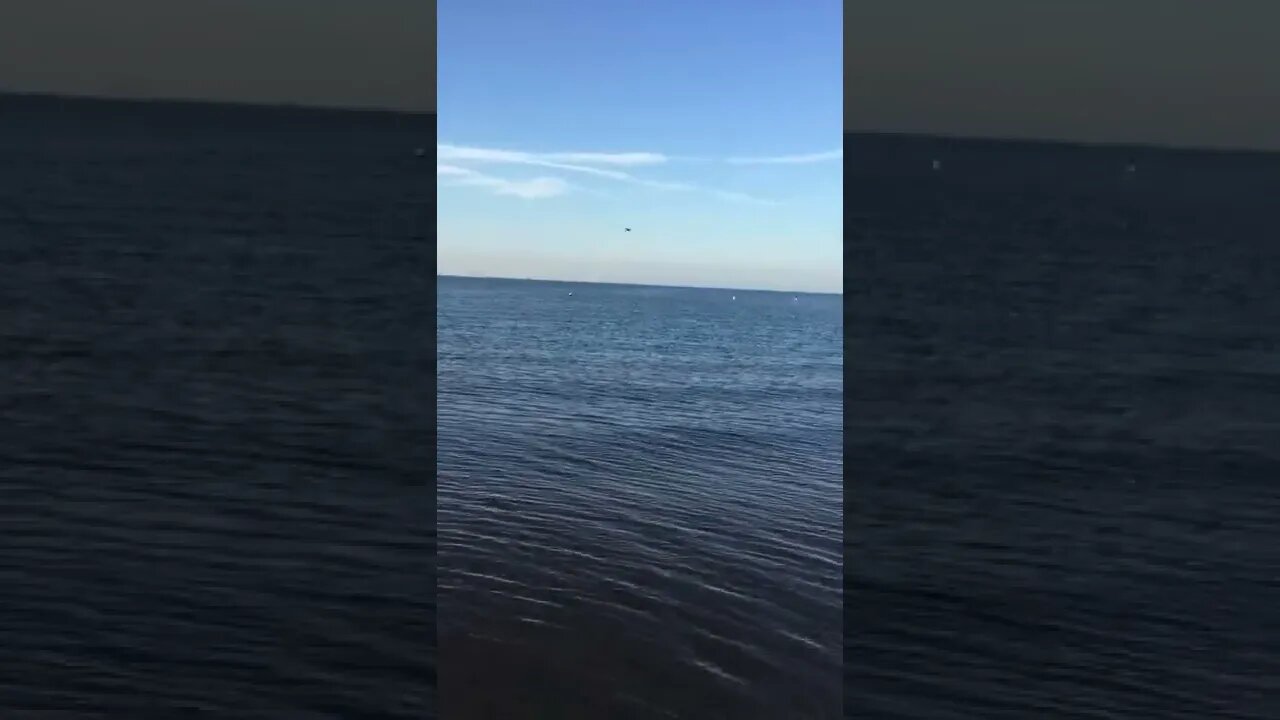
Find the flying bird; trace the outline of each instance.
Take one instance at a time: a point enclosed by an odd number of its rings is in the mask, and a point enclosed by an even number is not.
[[[632,230],[629,228],[624,228],[625,232],[629,232]]]

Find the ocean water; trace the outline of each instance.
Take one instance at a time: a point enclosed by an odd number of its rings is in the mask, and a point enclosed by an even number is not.
[[[440,277],[438,283],[438,568],[440,703],[441,717],[652,718],[840,718],[841,530],[842,307],[839,296]]]
[[[845,708],[848,717],[989,720],[1004,718],[1280,718],[1280,227],[1280,156],[864,136],[846,137],[846,353]]]
[[[431,374],[433,176],[411,152],[435,134],[430,118],[165,104],[83,102],[0,96],[0,715],[9,718],[423,718],[434,710],[434,578]]]

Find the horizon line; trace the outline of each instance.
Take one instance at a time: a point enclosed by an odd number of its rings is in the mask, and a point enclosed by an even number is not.
[[[1225,145],[1204,145],[1165,143],[1150,141],[1118,140],[1092,140],[1048,137],[1027,135],[1023,136],[966,134],[958,133],[885,130],[873,130],[869,129],[853,130],[846,129],[843,135],[885,138],[945,140],[973,143],[1040,145],[1066,146],[1079,149],[1148,150],[1211,154],[1239,154],[1280,155],[1280,147],[1272,148]]]
[[[136,96],[83,94],[49,91],[16,90],[0,87],[0,98],[6,97],[23,99],[96,103],[159,104],[229,107],[250,110],[303,111],[362,114],[373,114],[418,117],[438,115],[434,110],[376,106],[315,104],[297,101],[281,101],[277,102],[190,97],[186,96],[154,96],[150,97]]]
[[[1034,135],[1004,135],[938,131],[899,130],[866,128],[846,129],[842,135],[910,139],[927,139],[985,143],[1053,145],[1087,149],[1110,149],[1149,150],[1214,154],[1241,154],[1280,155],[1280,147],[1264,147],[1209,143],[1205,144],[1132,140],[1085,139]],[[419,118],[425,116],[438,116],[438,110],[366,105],[344,105],[290,101],[241,100],[179,96],[132,96],[15,89],[0,86],[0,97],[97,103],[160,104],[230,107],[249,110],[300,111],[405,116]]]
[[[485,275],[461,275],[437,272],[437,279],[442,278],[476,280],[494,280],[518,282],[542,282],[566,284],[593,285],[674,289],[718,290],[744,292],[762,292],[798,295],[798,294],[843,296],[843,290],[838,292],[805,290],[787,290],[764,288],[748,288],[712,285],[676,285],[657,283],[606,281],[570,280],[559,278],[535,277],[516,277]]]

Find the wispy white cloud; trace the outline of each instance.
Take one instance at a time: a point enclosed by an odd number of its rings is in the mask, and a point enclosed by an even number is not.
[[[664,164],[673,159],[661,153],[643,152],[602,153],[598,152],[572,152],[540,153],[437,143],[437,160],[455,163],[514,164],[548,168],[605,178],[660,190],[706,193],[729,201],[771,205],[777,202],[741,193],[686,183],[648,179],[614,168],[623,167],[630,168]],[[781,158],[741,158],[726,160],[732,163],[805,163],[829,159],[830,153],[819,153],[814,155],[792,156]],[[842,156],[842,151],[835,151],[837,157]],[[459,171],[464,168],[449,166]],[[674,158],[680,160],[692,160],[689,158]]]
[[[709,194],[727,201],[763,205],[777,205],[777,201],[757,197],[744,193],[723,190],[679,182],[656,181],[638,178],[630,178],[634,183],[659,190],[681,192],[699,192]]]
[[[729,201],[746,203],[759,205],[776,206],[780,204],[778,200],[767,199],[730,191],[714,190],[713,192],[716,196]]]
[[[450,184],[464,185],[487,188],[500,195],[507,195],[530,199],[542,199],[561,195],[569,191],[569,185],[560,178],[550,177],[540,177],[519,181],[505,179],[481,173],[460,166],[437,163],[437,178],[447,178]]]
[[[539,153],[500,149],[460,146],[448,144],[437,144],[437,160],[469,160],[483,162],[516,163],[541,165],[545,163],[591,165],[626,166],[653,165],[667,163],[667,157],[661,154],[646,152],[626,152],[616,153],[582,152]]]
[[[834,150],[816,153],[765,157],[747,157],[729,158],[725,161],[732,164],[809,164],[843,159],[843,149]]]
[[[530,165],[564,170],[620,180],[631,179],[628,174],[620,171],[600,168],[594,165],[621,167],[666,163],[666,157],[659,154],[631,152],[623,153],[604,153],[582,152],[560,153],[533,153],[500,149],[472,147],[437,144],[437,159],[458,162],[470,161],[484,163]]]
[[[453,162],[473,162],[493,164],[518,164],[570,171],[618,180],[628,180],[630,176],[623,172],[551,160],[534,154],[515,151],[437,144],[437,160],[445,160]]]
[[[658,153],[639,152],[609,153],[575,152],[573,153],[551,153],[544,156],[548,160],[559,162],[624,166],[635,166],[665,164],[670,159],[666,156]]]

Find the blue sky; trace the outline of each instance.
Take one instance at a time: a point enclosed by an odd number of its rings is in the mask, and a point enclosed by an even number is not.
[[[440,0],[438,7],[438,272],[451,274],[838,292],[842,276],[842,6],[839,0],[703,2],[668,0]]]

